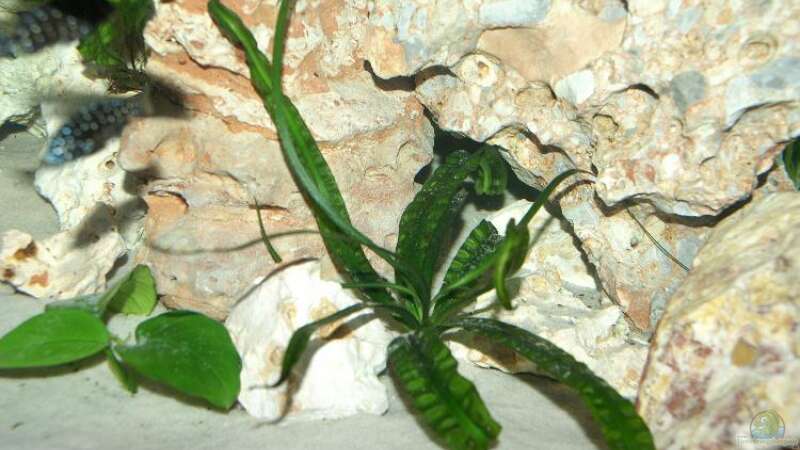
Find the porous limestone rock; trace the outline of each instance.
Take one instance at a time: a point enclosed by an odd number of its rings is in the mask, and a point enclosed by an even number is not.
[[[116,227],[125,240],[129,249],[134,250],[141,239],[143,226],[144,206],[138,195],[138,186],[140,182],[135,175],[124,171],[117,163],[120,141],[119,137],[111,135],[101,143],[102,147],[88,155],[56,165],[43,164],[36,172],[34,182],[37,192],[52,204],[58,216],[61,230],[73,229],[100,208],[110,208]],[[60,128],[73,117],[81,106],[98,98],[84,96],[60,101],[49,100],[42,103],[42,117],[46,125],[46,131],[49,136],[57,136]]]
[[[142,192],[149,207],[145,228],[148,243],[142,257],[154,269],[160,292],[169,306],[194,309],[222,319],[255,278],[267,275],[276,267],[260,243],[254,200],[258,200],[269,233],[316,229],[312,214],[286,168],[273,126],[250,82],[241,53],[225,39],[207,15],[206,0],[157,2],[155,17],[149,22],[144,36],[153,51],[146,70],[158,81],[169,86],[185,110],[174,117],[154,117],[141,120],[128,127],[121,142],[120,163],[124,169],[151,179]],[[365,69],[360,53],[368,21],[367,6],[360,2],[338,1],[299,2],[292,18],[287,46],[284,86],[313,133],[340,186],[354,224],[381,245],[393,248],[400,214],[415,192],[414,176],[430,159],[434,133],[417,99],[406,85],[376,81]],[[229,2],[255,34],[261,48],[268,50],[278,2]],[[320,237],[306,233],[278,238],[273,241],[286,262],[305,257],[321,257],[325,252]],[[336,277],[327,260],[323,260],[323,277]]]
[[[627,321],[620,307],[616,305],[601,291],[574,242],[572,235],[563,229],[560,221],[541,209],[529,226],[530,231],[535,243],[523,266],[515,277],[519,287],[512,301],[514,309],[509,311],[500,309],[492,310],[490,316],[526,329],[552,342],[584,363],[626,397],[635,398],[641,375],[647,356],[647,346],[643,339]],[[516,356],[513,352],[494,347],[487,341],[477,340],[478,348],[472,350],[455,343],[456,354],[483,366],[496,367],[509,372],[536,372],[536,368],[528,360]],[[521,200],[488,217],[498,230],[504,230],[507,222],[512,218],[519,220],[526,212],[531,203]],[[493,292],[481,297],[475,308],[485,307],[496,299]]]
[[[311,420],[343,417],[359,413],[382,414],[389,408],[386,389],[376,376],[385,368],[387,346],[392,337],[380,321],[375,319],[369,311],[353,315],[348,319],[321,328],[313,338],[303,358],[289,381],[278,388],[269,387],[279,378],[283,355],[292,333],[304,324],[320,319],[359,301],[337,283],[320,279],[320,262],[312,261],[289,267],[254,285],[249,293],[234,309],[225,324],[242,359],[240,404],[254,417],[271,420],[281,418]]]
[[[376,48],[368,54],[377,74],[386,77],[417,74],[417,94],[443,128],[506,148],[506,158],[523,181],[538,188],[564,170],[575,167],[596,172],[596,185],[573,188],[560,204],[607,291],[641,329],[652,329],[663,303],[684,275],[680,267],[659,256],[656,248],[637,231],[638,226],[623,209],[634,202],[642,204],[637,215],[661,244],[686,265],[690,263],[714,218],[751,196],[788,138],[800,134],[800,49],[799,4],[777,0],[760,6],[750,2],[698,1],[584,1],[560,0],[527,2],[480,0],[472,2],[383,2],[371,20]],[[422,25],[433,9],[443,16],[435,20],[445,22],[463,14],[470,30],[457,48],[440,45],[437,32],[426,32]],[[478,11],[492,11],[491,16],[511,19],[505,26],[481,25]],[[404,65],[381,64],[381,58],[415,62]],[[525,9],[540,11],[530,21]]]
[[[84,66],[76,47],[76,42],[54,44],[34,53],[21,55],[16,58],[0,58],[0,125],[9,121],[30,126],[38,116],[40,104],[48,100],[63,101],[93,95],[101,95],[107,91],[108,82],[102,79],[90,79],[84,76]]]
[[[29,235],[21,231],[11,230],[0,235],[0,279],[20,291],[39,298],[48,298],[52,300],[72,298],[76,296],[96,293],[106,288],[106,277],[116,262],[127,250],[122,238],[116,231],[110,209],[98,202],[97,210],[74,227],[37,242]]]
[[[659,449],[683,449],[689,442],[693,447],[714,449],[733,448],[740,442],[750,443],[750,422],[759,411],[775,410],[785,422],[786,438],[800,439],[800,399],[797,382],[800,372],[800,295],[796,287],[800,276],[800,197],[797,193],[775,193],[763,196],[717,225],[696,258],[694,269],[669,302],[655,336],[639,395],[639,411],[649,424]]]

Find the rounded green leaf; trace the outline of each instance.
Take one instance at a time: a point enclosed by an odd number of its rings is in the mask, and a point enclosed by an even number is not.
[[[202,398],[218,408],[229,409],[235,402],[240,390],[241,360],[226,329],[223,325],[201,314],[185,311],[175,311],[160,315],[141,323],[136,329],[136,344],[115,346],[114,350],[124,363],[146,377],[171,387],[187,395]]]
[[[111,298],[108,308],[115,312],[132,315],[149,315],[153,310],[157,303],[157,295],[155,286],[155,282],[149,268],[144,265],[138,265],[121,283]]]
[[[110,339],[104,324],[95,316],[88,312],[77,309],[54,309],[35,316],[23,323],[0,339],[0,368],[24,368],[54,366],[79,360],[94,355],[107,347]]]

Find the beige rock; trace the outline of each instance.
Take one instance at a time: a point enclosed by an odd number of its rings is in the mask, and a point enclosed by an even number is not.
[[[482,32],[475,51],[467,51],[454,63],[438,60],[449,69],[418,73],[416,93],[443,128],[506,148],[506,158],[522,181],[539,188],[568,168],[577,167],[597,173],[595,186],[576,187],[559,202],[608,293],[641,329],[652,329],[663,303],[684,276],[682,269],[663,258],[622,208],[641,204],[637,215],[661,244],[686,265],[690,263],[714,218],[751,196],[786,140],[800,132],[800,77],[795,69],[800,59],[796,45],[800,28],[791,25],[800,11],[794,3],[771,2],[766,11],[749,3],[641,1],[627,2],[628,12],[616,1],[579,2],[553,0],[548,6],[541,20]],[[513,12],[515,3],[484,0],[470,4]]]
[[[563,229],[559,221],[544,211],[540,211],[529,226],[532,236],[536,236],[536,242],[523,266],[516,276],[519,287],[512,301],[515,307],[510,311],[497,309],[488,315],[524,328],[550,341],[584,363],[626,397],[635,398],[647,355],[647,345],[625,318],[621,308],[615,304],[601,291],[573,241],[572,235]],[[493,347],[489,342],[477,341],[478,349],[469,349],[459,344],[454,344],[458,356],[472,361],[481,366],[495,367],[512,373],[527,372],[536,373],[536,367],[525,359],[519,358],[512,352]],[[500,230],[505,229],[505,224],[512,218],[519,220],[530,206],[528,201],[518,201],[488,218]],[[491,292],[480,299],[474,308],[482,308],[497,300]]]
[[[162,118],[145,119],[132,124],[125,132],[119,164],[126,170],[146,174],[153,179],[143,190],[149,209],[145,225],[147,241],[141,257],[153,267],[160,291],[170,306],[196,309],[223,319],[233,304],[249,287],[253,279],[269,274],[276,266],[269,258],[260,241],[254,199],[264,206],[262,216],[269,234],[305,230],[313,233],[286,236],[274,239],[275,246],[287,262],[300,258],[323,256],[324,249],[311,214],[286,168],[278,143],[255,131],[234,132],[220,120],[210,116],[199,115],[190,120]],[[401,211],[414,193],[413,175],[427,159],[427,151],[432,146],[429,126],[421,115],[390,130],[361,135],[355,139],[322,147],[343,192],[354,224],[380,244],[391,248]],[[327,277],[336,276],[328,268]]]
[[[695,268],[669,302],[654,339],[639,398],[639,410],[650,426],[659,448],[670,449],[686,448],[687,442],[698,448],[721,449],[734,448],[737,442],[749,443],[752,416],[763,410],[775,410],[785,422],[786,438],[800,439],[800,398],[797,387],[800,365],[800,300],[796,287],[800,274],[800,260],[796,251],[800,246],[800,197],[795,193],[777,193],[763,196],[725,220],[714,229],[695,261]]]
[[[128,128],[121,144],[120,164],[128,171],[146,173],[151,179],[143,194],[150,208],[145,226],[149,243],[143,257],[154,269],[160,291],[169,305],[200,310],[215,317],[224,318],[233,304],[248,290],[253,279],[269,274],[276,267],[260,244],[253,198],[266,208],[262,213],[270,233],[315,229],[315,222],[285,165],[271,121],[248,79],[249,74],[240,52],[231,46],[209,19],[205,0],[158,2],[156,15],[148,24],[144,37],[154,50],[147,71],[182,95],[183,106],[189,111],[181,117],[145,119]],[[365,69],[361,54],[368,24],[367,3],[340,0],[299,2],[290,27],[287,45],[284,87],[309,125],[338,181],[354,224],[381,245],[393,248],[399,215],[415,193],[414,176],[430,159],[434,133],[412,91],[390,83],[377,83]],[[269,50],[277,2],[229,2],[253,31],[261,49]],[[322,257],[325,251],[318,236],[305,234],[275,239],[275,244],[287,263],[297,258]],[[327,260],[323,262],[323,276],[336,277]]]
[[[106,289],[106,275],[110,272],[118,258],[126,252],[125,242],[116,231],[108,208],[99,202],[96,212],[75,227],[57,234],[38,242],[26,233],[15,230],[6,231],[2,236],[0,251],[0,280],[13,286],[20,291],[38,298],[48,298],[52,300],[68,299],[76,296],[96,293]]]
[[[307,420],[339,418],[359,413],[382,414],[389,408],[386,389],[377,376],[386,366],[386,348],[392,336],[368,310],[335,324],[321,328],[313,338],[295,373],[287,383],[278,388],[269,387],[279,378],[283,355],[293,332],[304,324],[320,319],[359,301],[337,283],[320,279],[320,263],[313,261],[287,268],[253,286],[250,293],[233,310],[225,325],[244,361],[241,376],[242,388],[239,401],[250,414],[261,419],[274,420],[280,418]]]

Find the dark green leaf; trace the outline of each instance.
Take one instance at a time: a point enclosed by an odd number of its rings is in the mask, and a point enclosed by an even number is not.
[[[449,155],[445,163],[434,172],[404,211],[400,221],[397,249],[397,256],[399,261],[422,275],[422,286],[413,286],[419,292],[429,292],[443,246],[463,204],[463,193],[464,181],[475,172],[479,173],[479,192],[501,193],[505,186],[507,178],[505,164],[494,147],[484,147],[472,154],[462,151],[457,151]],[[396,278],[401,279],[398,273]]]
[[[81,39],[78,49],[84,61],[93,64],[102,71],[103,75],[112,78],[112,87],[122,91],[132,89],[141,89],[146,79],[143,70],[147,55],[143,34],[145,25],[153,15],[155,10],[152,0],[113,0],[114,12],[90,34]]]
[[[529,244],[530,236],[527,226],[517,226],[513,218],[507,225],[506,233],[497,250],[497,259],[493,276],[494,285],[499,302],[506,309],[512,309],[511,299],[507,289],[506,281],[511,276],[522,266],[529,250]]]
[[[472,270],[479,266],[482,261],[493,254],[502,239],[493,224],[483,219],[470,233],[466,240],[464,241],[450,265],[445,275],[443,283],[443,288],[453,283],[461,278]]]
[[[798,190],[800,190],[800,139],[795,139],[787,145],[783,153],[783,160],[785,169],[787,174]]]
[[[354,282],[362,283],[385,282],[371,267],[360,245],[367,246],[393,265],[395,256],[376,244],[352,226],[345,204],[334,178],[307,126],[290,100],[282,94],[279,83],[273,83],[271,76],[273,68],[266,57],[260,51],[252,34],[235,14],[216,0],[211,0],[208,4],[209,11],[213,19],[234,44],[242,46],[251,72],[252,83],[262,98],[266,108],[276,126],[287,163],[298,184],[311,201],[314,214],[324,241],[335,264],[347,273]],[[371,289],[365,292],[373,300],[387,303],[392,301],[391,296],[383,289]],[[288,5],[282,5],[281,21],[277,24],[276,29],[285,30],[289,12]],[[276,44],[281,44],[285,38],[276,36]]]
[[[254,202],[258,221],[259,229],[261,237],[262,242],[270,255],[273,261],[277,264],[281,263],[282,259],[278,253],[273,246],[266,231],[261,214],[261,210],[259,205],[257,199],[254,198]]]
[[[415,407],[421,414],[426,424],[445,441],[451,450],[476,450],[487,449],[500,432],[501,427],[491,416],[473,384],[458,373],[456,361],[444,343],[433,333],[427,332],[420,335],[407,335],[396,338],[389,346],[389,362],[400,385],[412,400]]]
[[[331,324],[365,308],[365,304],[355,304],[317,321],[302,326],[293,333],[283,357],[280,378],[273,386],[277,386],[286,381],[289,377],[293,368],[301,358],[309,342],[312,335],[321,327]]]
[[[149,268],[144,265],[138,265],[125,279],[121,281],[108,306],[108,308],[112,311],[130,315],[149,315],[153,310],[157,303],[157,295],[155,286],[155,282]]]
[[[587,405],[600,425],[607,442],[612,450],[647,450],[655,448],[648,427],[636,412],[634,405],[621,396],[602,379],[598,377],[585,365],[551,343],[521,328],[492,319],[474,318],[464,318],[451,323],[451,325],[485,337],[509,347],[536,364],[540,371],[576,390]]]
[[[0,339],[0,368],[23,368],[53,366],[80,360],[98,353],[108,346],[110,337],[103,323],[95,316],[85,311],[77,309],[57,309],[44,312],[24,322]]]
[[[223,325],[201,314],[184,311],[176,311],[163,314],[143,322],[136,328],[136,345],[115,345],[114,350],[124,363],[142,375],[158,382],[163,383],[185,394],[205,399],[214,406],[225,409],[230,408],[235,402],[240,390],[241,361],[228,333]]]
[[[107,360],[110,370],[120,383],[124,389],[133,394],[137,392],[138,388],[138,384],[133,373],[118,360],[110,348],[106,350]]]
[[[507,164],[496,147],[493,147],[494,151],[486,151],[481,161],[477,171],[472,174],[475,181],[475,190],[478,195],[501,195],[505,192],[508,182],[508,171]]]

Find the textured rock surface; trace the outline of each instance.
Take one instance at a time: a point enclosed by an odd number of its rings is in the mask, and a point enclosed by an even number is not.
[[[292,333],[304,324],[323,318],[359,301],[337,283],[320,279],[320,264],[314,261],[286,268],[253,287],[251,292],[235,307],[227,321],[226,325],[243,360],[242,387],[239,401],[250,414],[259,418],[273,420],[282,417],[305,419],[317,419],[343,417],[359,413],[383,414],[389,405],[386,390],[376,375],[385,368],[387,346],[392,337],[379,320],[374,320],[370,312],[353,315],[350,319],[324,327],[315,335],[303,360],[299,365],[305,372],[296,372],[290,380],[279,388],[268,387],[279,378],[283,355]]]
[[[117,163],[120,141],[118,136],[110,135],[98,142],[99,148],[94,152],[71,161],[53,165],[43,164],[36,172],[34,184],[38,192],[52,204],[58,215],[61,229],[66,230],[74,229],[87,218],[97,213],[99,209],[110,208],[116,228],[122,235],[130,249],[134,249],[140,241],[142,231],[143,203],[138,197],[138,187],[140,182],[133,174],[123,171]],[[48,101],[42,104],[42,114],[48,136],[57,136],[62,126],[72,118],[81,105],[87,104],[86,98],[69,101]]]
[[[0,259],[0,280],[13,286],[20,291],[39,298],[64,299],[86,294],[96,293],[106,288],[106,277],[118,258],[126,252],[126,246],[121,236],[115,231],[109,209],[98,203],[98,208],[95,213],[73,228],[56,234],[40,241],[34,241],[30,235],[16,230],[7,231],[1,236]]]
[[[541,210],[530,225],[531,235],[537,236],[535,245],[517,276],[519,288],[513,300],[515,307],[512,311],[498,310],[490,314],[494,317],[524,328],[549,340],[589,366],[594,372],[605,379],[625,396],[635,398],[647,354],[647,347],[643,340],[627,322],[620,307],[614,304],[602,293],[575,245],[571,234],[564,230],[558,220]],[[490,357],[479,349],[469,350],[456,343],[457,354],[483,366],[497,367],[510,372],[536,372],[535,366],[511,352],[489,348]],[[519,201],[490,216],[489,220],[501,231],[510,218],[520,219],[531,204],[526,201]],[[482,297],[475,307],[484,307],[496,299],[492,292]],[[487,346],[488,342],[478,341],[478,345]]]
[[[386,2],[371,19],[377,37],[370,61],[382,77],[418,73],[416,93],[444,128],[505,147],[509,161],[523,181],[539,188],[564,169],[575,166],[598,173],[595,187],[577,188],[560,203],[609,294],[642,329],[651,329],[662,305],[684,274],[679,267],[662,258],[621,207],[633,200],[656,206],[658,215],[649,207],[636,214],[666,248],[689,265],[707,230],[705,216],[717,216],[753,193],[759,176],[771,168],[783,142],[800,132],[800,71],[797,17],[800,11],[796,2],[734,3],[719,1],[614,1],[587,2],[566,0],[524,2],[483,0],[472,2]],[[459,46],[442,46],[435,33],[426,32],[421,26],[435,9],[443,22],[464,13],[467,32],[455,27]],[[512,20],[501,26],[480,19],[487,10],[492,18]],[[380,63],[382,57],[406,61],[400,66]]]
[[[266,275],[275,267],[260,244],[253,199],[266,208],[262,212],[269,233],[316,228],[313,219],[285,166],[271,121],[249,82],[243,59],[211,22],[203,0],[159,2],[156,16],[148,25],[145,38],[154,51],[147,70],[182,94],[186,114],[172,118],[151,118],[138,121],[127,129],[121,144],[120,163],[124,169],[151,178],[144,194],[149,207],[145,230],[150,243],[144,257],[155,269],[159,288],[170,306],[196,309],[222,319],[255,278]],[[429,161],[434,133],[413,93],[387,82],[378,85],[365,69],[359,54],[368,20],[366,4],[343,2],[302,2],[293,16],[286,56],[285,87],[309,125],[337,179],[355,225],[380,244],[393,248],[400,213],[415,192],[414,175]],[[232,3],[256,35],[262,48],[268,47],[276,12],[275,2]],[[324,252],[320,238],[307,234],[276,239],[275,244],[287,262],[299,257],[321,257]],[[325,278],[335,277],[329,263],[322,263]]]
[[[774,409],[785,421],[787,437],[800,438],[800,400],[796,382],[800,374],[800,299],[796,285],[800,277],[800,259],[797,252],[800,245],[800,196],[795,193],[778,193],[764,196],[719,224],[697,257],[693,271],[670,301],[655,336],[639,397],[639,411],[648,422],[661,449],[684,448],[689,441],[697,448],[734,448],[739,435],[748,439],[750,422],[755,414],[764,410]]]
[[[10,121],[26,125],[31,125],[38,115],[39,104],[49,99],[66,99],[89,95],[98,95],[107,91],[107,82],[100,80],[90,80],[83,75],[84,68],[74,42],[69,43],[59,43],[32,54],[23,55],[14,59],[0,57],[0,93],[0,124]]]

